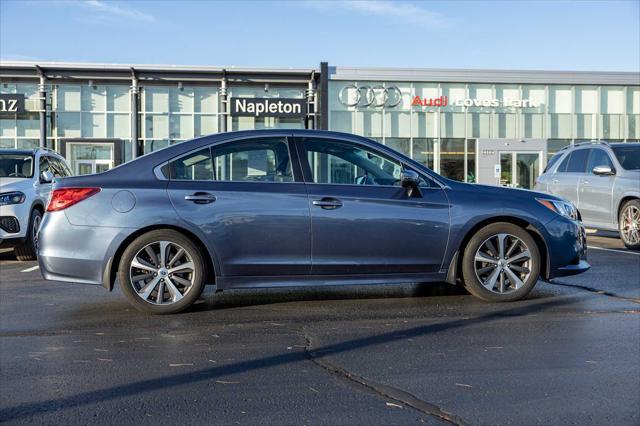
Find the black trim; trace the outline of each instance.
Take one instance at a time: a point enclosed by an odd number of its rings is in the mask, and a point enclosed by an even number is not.
[[[328,88],[329,73],[328,68],[328,62],[321,62],[320,67],[320,124],[319,128],[322,130],[329,130],[328,115],[328,107],[329,103]]]

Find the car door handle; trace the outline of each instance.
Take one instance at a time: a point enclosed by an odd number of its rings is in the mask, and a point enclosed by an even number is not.
[[[334,198],[323,198],[319,200],[315,200],[311,203],[315,206],[322,207],[320,208],[327,209],[336,209],[342,207],[343,203],[339,200]]]
[[[191,201],[197,204],[207,204],[216,201],[216,197],[213,195],[208,193],[202,192],[197,192],[191,195],[187,195],[183,198],[188,201]]]

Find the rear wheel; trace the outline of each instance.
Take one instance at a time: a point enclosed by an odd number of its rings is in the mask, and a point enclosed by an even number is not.
[[[38,233],[42,220],[42,214],[38,209],[34,209],[31,213],[28,227],[28,231],[24,243],[14,248],[14,253],[18,261],[29,261],[37,259],[37,241]]]
[[[621,238],[626,247],[633,250],[640,250],[640,200],[630,200],[625,203],[620,210],[619,223],[619,229]]]
[[[185,310],[195,302],[201,294],[205,283],[205,262],[197,246],[188,238],[179,232],[171,230],[155,230],[147,233],[137,238],[127,247],[122,256],[119,266],[118,277],[125,296],[137,309],[143,312],[157,314],[168,314],[175,313]]]
[[[462,268],[465,288],[473,295],[485,301],[496,302],[514,301],[525,297],[535,285],[539,277],[541,258],[539,250],[534,240],[527,231],[520,227],[509,223],[495,223],[482,228],[471,238],[464,251]]]

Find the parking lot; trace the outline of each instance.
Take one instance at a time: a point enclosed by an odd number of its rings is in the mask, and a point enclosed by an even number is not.
[[[99,287],[42,281],[35,262],[19,263],[8,252],[0,253],[0,421],[9,423],[64,424],[169,424],[182,423],[255,424],[472,424],[635,425],[640,424],[640,253],[626,251],[617,238],[589,237],[590,272],[549,283],[539,282],[527,300],[508,304],[487,304],[448,284],[426,285],[368,286],[314,289],[206,292],[201,302],[185,314],[170,316],[145,316],[130,308],[117,289],[112,294]]]

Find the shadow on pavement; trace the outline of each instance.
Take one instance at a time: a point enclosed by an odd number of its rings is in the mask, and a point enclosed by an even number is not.
[[[81,393],[71,396],[24,404],[6,408],[0,411],[0,422],[29,418],[37,414],[51,412],[109,400],[131,397],[162,389],[221,378],[226,376],[299,362],[306,359],[306,351],[296,351],[206,369],[154,379],[143,380],[95,391]],[[322,358],[328,354],[344,353],[354,350],[430,334],[436,334],[444,331],[496,320],[507,317],[523,316],[544,311],[570,302],[556,299],[490,313],[476,317],[457,319],[440,323],[420,326],[351,340],[335,344],[314,348],[314,359]]]

